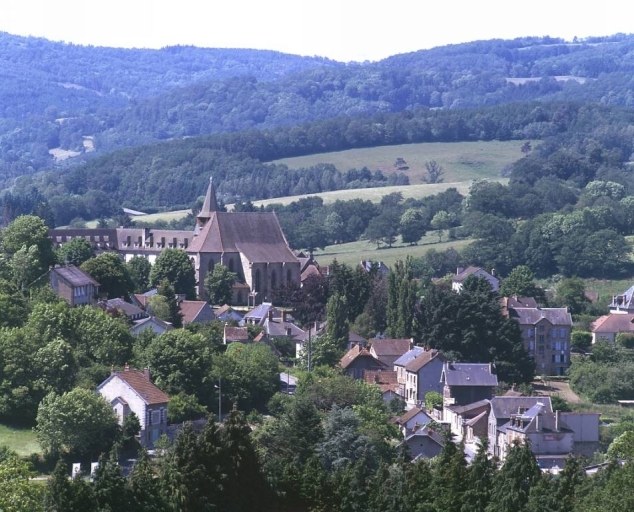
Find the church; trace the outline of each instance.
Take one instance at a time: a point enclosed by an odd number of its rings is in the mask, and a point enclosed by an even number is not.
[[[52,229],[49,234],[54,247],[58,247],[74,238],[81,237],[90,242],[96,252],[115,251],[127,262],[135,256],[147,258],[152,264],[164,249],[177,248],[187,252],[195,269],[198,295],[205,298],[204,277],[218,264],[222,264],[238,276],[233,292],[233,304],[238,305],[255,304],[271,300],[272,290],[283,286],[300,284],[300,262],[289,246],[274,212],[219,212],[214,183],[210,180],[203,204],[196,218],[194,231],[138,228]]]

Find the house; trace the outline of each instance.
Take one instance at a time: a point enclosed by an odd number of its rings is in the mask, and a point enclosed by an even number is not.
[[[223,331],[223,343],[226,345],[233,342],[239,342],[246,343],[250,341],[249,333],[247,327],[240,327],[232,326],[225,324]]]
[[[82,305],[95,305],[97,302],[99,283],[93,279],[90,275],[74,265],[68,265],[66,266],[57,266],[52,269],[49,276],[50,284],[55,294],[69,303],[71,307]]]
[[[538,404],[544,405],[543,411],[548,411],[552,412],[552,406],[550,397],[534,396],[528,397],[522,396],[518,397],[514,396],[495,396],[490,401],[490,410],[488,418],[488,448],[490,453],[497,457],[502,457],[503,453],[508,449],[508,441],[506,435],[506,426],[510,420],[513,414],[520,414]]]
[[[529,442],[531,450],[539,462],[540,456],[548,456],[559,455],[563,460],[574,451],[574,432],[561,420],[560,411],[551,412],[544,403],[537,403],[526,411],[512,415],[509,421],[505,426],[506,432],[506,446],[501,450],[500,459],[504,460],[509,447],[515,442],[524,443]]]
[[[494,391],[498,384],[497,376],[493,371],[493,364],[444,362],[441,376],[441,381],[443,385],[443,402],[444,406],[453,405],[466,405],[480,400],[492,398]]]
[[[459,293],[462,289],[465,280],[471,276],[483,279],[487,281],[491,287],[492,291],[497,292],[499,291],[500,281],[495,275],[494,271],[488,272],[480,267],[470,266],[465,269],[460,267],[457,270],[456,274],[452,279],[452,290]]]
[[[616,341],[616,336],[620,333],[634,333],[634,314],[626,313],[620,314],[610,314],[602,316],[592,322],[590,330],[592,334],[592,342],[593,344],[600,340],[604,340],[613,343]]]
[[[369,339],[370,352],[373,356],[389,367],[393,367],[395,361],[413,347],[413,338],[400,339],[378,338]]]
[[[399,393],[402,397],[406,396],[405,388],[406,384],[406,373],[405,366],[416,357],[425,351],[424,347],[414,346],[411,349],[394,361],[393,367],[397,374],[397,380],[399,387]]]
[[[287,372],[282,372],[278,375],[280,375],[280,392],[287,394],[294,394],[297,386],[297,378],[289,373]]]
[[[182,322],[184,326],[193,323],[198,323],[200,324],[209,323],[215,320],[215,315],[210,305],[206,301],[190,300],[183,300],[179,302],[180,312],[182,316]]]
[[[402,415],[394,420],[394,422],[400,429],[404,437],[406,437],[413,432],[425,426],[434,420],[428,415],[422,407],[413,407]]]
[[[524,297],[513,296],[509,297],[500,297],[500,303],[502,310],[503,315],[507,317],[509,316],[509,310],[515,308],[535,308],[539,307],[536,301],[533,297]]]
[[[140,320],[148,316],[145,310],[135,304],[127,302],[121,298],[113,298],[99,303],[107,311],[117,311],[124,315],[129,320],[133,322]]]
[[[514,307],[510,305],[507,309],[508,317],[518,322],[520,328],[525,349],[535,362],[536,372],[542,375],[564,375],[570,363],[570,339],[572,328],[572,317],[567,308]]]
[[[203,284],[207,273],[212,272],[215,265],[222,264],[237,275],[238,283],[244,285],[236,287],[233,299],[234,304],[248,305],[249,300],[260,302],[270,299],[272,292],[277,288],[290,285],[300,286],[300,262],[289,247],[275,212],[224,212],[219,210],[214,183],[210,180],[202,207],[196,218],[196,225],[193,231],[141,228],[50,229],[48,235],[55,249],[76,237],[87,239],[96,252],[115,251],[127,262],[135,256],[145,257],[152,265],[163,250],[170,248],[184,250],[193,262],[199,296],[205,299],[206,293]]]
[[[445,361],[444,357],[438,350],[433,349],[424,351],[408,362],[405,366],[405,399],[408,407],[424,403],[425,399],[425,394],[429,392],[437,392],[442,394],[443,388],[440,379]]]
[[[388,404],[393,398],[400,398],[400,396],[397,392],[398,387],[396,371],[389,370],[366,370],[363,375],[363,378],[366,383],[378,386],[381,390],[383,401]]]
[[[361,268],[368,273],[374,272],[378,275],[385,278],[390,273],[389,267],[381,261],[361,260],[360,265]]]
[[[123,370],[114,372],[97,387],[97,392],[105,398],[112,406],[118,418],[120,424],[122,424],[126,416],[133,413],[138,417],[141,427],[139,434],[139,440],[141,445],[146,448],[151,449],[162,434],[167,434],[167,411],[169,398],[165,393],[152,383],[149,370],[139,371],[126,366]]]
[[[415,461],[421,458],[432,458],[440,454],[444,446],[445,441],[443,436],[428,426],[424,426],[409,434],[401,444],[406,446],[412,461]]]
[[[227,323],[227,322],[231,323],[233,322],[238,324],[242,322],[243,316],[239,312],[235,310],[229,305],[226,304],[214,310],[214,314],[217,320]]]
[[[343,369],[344,373],[355,379],[362,379],[366,370],[389,370],[389,366],[378,359],[366,348],[359,345],[355,345],[340,359],[340,367]]]
[[[634,286],[632,286],[621,294],[613,296],[611,302],[608,307],[611,314],[634,314],[634,303],[633,299],[634,291]]]
[[[162,334],[173,328],[172,325],[154,316],[150,316],[139,320],[134,321],[133,325],[131,326],[130,331],[134,336],[138,336],[143,332],[149,329],[156,334]]]
[[[466,405],[449,405],[443,408],[443,422],[448,425],[456,440],[469,439],[470,442],[476,437],[487,434],[487,428],[486,426],[489,412],[490,402],[486,398]],[[471,427],[471,431],[467,432],[467,426]]]

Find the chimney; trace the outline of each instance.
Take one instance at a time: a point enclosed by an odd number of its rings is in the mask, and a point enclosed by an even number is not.
[[[540,418],[541,414],[539,413],[538,413],[535,418],[536,420],[536,429],[538,433],[540,430]]]
[[[560,422],[560,412],[561,411],[557,410],[555,412],[555,431],[558,432],[559,432],[560,428],[559,424]]]
[[[270,308],[268,311],[268,319],[269,321],[273,321],[273,308]]]
[[[128,363],[126,362],[124,366],[124,371],[129,371],[130,368]]]
[[[151,381],[151,375],[149,367],[145,367],[143,370],[143,373],[145,377],[148,381]]]

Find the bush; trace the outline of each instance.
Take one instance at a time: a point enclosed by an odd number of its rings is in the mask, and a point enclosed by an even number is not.
[[[592,335],[590,332],[582,331],[573,331],[571,334],[571,348],[582,352],[586,352],[589,350],[592,343]]]
[[[205,416],[209,413],[206,408],[198,402],[195,396],[187,394],[181,392],[170,397],[170,401],[168,405],[168,419],[169,423],[181,423],[186,421],[195,420]]]
[[[626,332],[617,334],[616,338],[616,342],[617,346],[628,349],[634,348],[634,333],[624,333]]]

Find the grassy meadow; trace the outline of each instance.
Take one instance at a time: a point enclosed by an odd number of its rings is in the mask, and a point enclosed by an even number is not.
[[[29,428],[19,428],[0,424],[0,446],[5,446],[14,451],[20,456],[27,456],[33,453],[41,453],[42,449],[37,440],[35,432]]]
[[[403,260],[409,255],[413,257],[418,257],[423,255],[432,248],[438,251],[442,251],[452,247],[458,250],[467,245],[472,240],[464,240],[444,241],[439,244],[437,232],[429,232],[417,245],[401,244],[400,237],[391,248],[384,246],[378,249],[376,244],[365,241],[359,241],[328,246],[321,250],[315,251],[314,256],[320,265],[328,265],[335,259],[340,263],[345,263],[352,266],[358,265],[361,260],[372,260],[381,261],[389,267],[393,266],[396,261]]]
[[[410,144],[357,149],[281,159],[273,162],[284,164],[291,168],[307,168],[322,163],[332,164],[341,171],[366,167],[371,170],[380,170],[386,174],[404,172],[410,179],[411,185],[422,183],[426,173],[425,164],[433,159],[442,166],[444,171],[444,182],[459,182],[480,179],[498,179],[508,165],[522,157],[521,146],[527,141],[479,141],[477,142],[440,143],[428,143]],[[410,168],[406,171],[398,171],[394,165],[397,158],[402,158]]]

